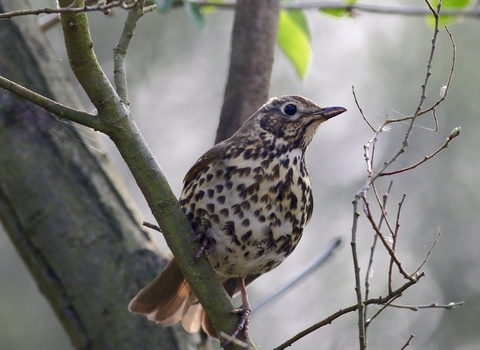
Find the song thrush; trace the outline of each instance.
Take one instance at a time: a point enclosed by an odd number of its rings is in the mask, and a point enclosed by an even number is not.
[[[323,122],[346,111],[343,107],[322,108],[306,98],[298,96],[283,96],[272,99],[251,116],[231,138],[217,144],[202,156],[187,173],[179,202],[197,235],[200,245],[196,259],[206,250],[210,262],[230,295],[240,290],[243,304],[232,312],[240,313],[240,322],[232,336],[237,336],[240,331],[248,335],[248,318],[250,311],[245,286],[260,275],[275,268],[294,250],[300,239],[304,228],[311,218],[313,207],[311,183],[305,160],[305,152],[319,125]],[[149,319],[166,326],[172,325],[181,320],[185,329],[190,332],[198,331],[201,325],[212,337],[217,335],[203,309],[191,291],[174,258],[159,276],[139,293],[129,304],[129,311],[147,315]]]

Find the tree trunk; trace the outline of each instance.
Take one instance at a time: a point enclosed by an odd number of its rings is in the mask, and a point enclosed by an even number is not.
[[[217,131],[215,144],[229,137],[261,106],[267,102],[274,58],[274,51],[277,37],[280,0],[237,0],[235,16],[231,38],[231,53],[229,71],[220,118],[220,122]]]
[[[116,171],[112,166],[95,134],[85,128],[63,123],[42,109],[15,97],[10,93],[0,89],[0,218],[13,243],[69,335],[75,348],[82,349],[170,349],[179,348],[178,340],[172,328],[160,328],[143,317],[131,314],[126,310],[129,300],[162,270],[164,263],[156,253],[156,247],[139,223],[138,215]],[[0,21],[0,74],[54,100],[79,108],[76,92],[67,81],[46,39],[36,26],[35,17],[24,17],[17,20]],[[4,12],[27,7],[25,1],[1,1],[0,11]],[[199,335],[188,338],[197,344],[188,347],[198,348]]]

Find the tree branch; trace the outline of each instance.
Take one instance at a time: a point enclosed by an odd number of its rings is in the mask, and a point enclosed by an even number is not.
[[[305,336],[322,327],[331,324],[335,320],[345,314],[359,310],[359,304],[355,304],[340,310],[321,321],[300,332],[296,335],[280,345],[273,350],[281,350],[285,349],[290,346],[295,342],[299,340]],[[424,273],[418,274],[417,281],[409,281],[396,290],[384,297],[374,298],[363,301],[363,305],[383,305],[389,303],[392,299],[396,299],[406,290],[410,287],[415,284],[423,277],[424,277]]]
[[[135,7],[140,0],[134,0],[130,1],[124,0],[115,0],[108,3],[103,4],[99,3],[93,6],[89,6],[81,5],[78,7],[73,6],[69,6],[57,8],[48,8],[32,9],[12,11],[7,12],[0,14],[0,19],[7,19],[20,16],[32,15],[47,14],[77,13],[88,12],[103,12],[107,15],[112,8],[119,7],[127,10]],[[77,5],[78,1],[73,1],[75,2],[71,4]]]
[[[101,130],[101,124],[96,115],[90,114],[86,112],[77,110],[64,105],[39,94],[1,76],[0,77],[0,87],[17,95],[45,109],[45,110],[54,114],[58,117],[70,120],[89,127],[95,130]]]

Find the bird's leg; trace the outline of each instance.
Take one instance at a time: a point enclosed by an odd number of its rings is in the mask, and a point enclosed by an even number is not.
[[[202,232],[197,234],[193,241],[200,242],[200,245],[195,255],[194,256],[194,260],[196,263],[204,251],[206,252],[207,256],[211,254],[214,248],[214,244],[215,244],[214,240],[210,239],[205,233]]]
[[[249,334],[249,316],[251,312],[251,306],[248,299],[245,283],[243,277],[238,277],[238,281],[240,289],[242,300],[242,304],[240,307],[236,308],[231,311],[232,314],[240,314],[240,319],[234,331],[231,335],[232,338],[236,338],[241,331],[243,334],[243,341],[247,338]],[[223,342],[222,346],[227,344],[230,342],[228,341],[224,343]]]

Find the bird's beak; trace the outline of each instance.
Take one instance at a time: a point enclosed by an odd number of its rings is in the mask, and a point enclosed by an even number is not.
[[[347,109],[343,107],[336,106],[334,107],[328,107],[320,109],[319,111],[314,114],[326,120],[330,119],[338,115],[347,111]]]

